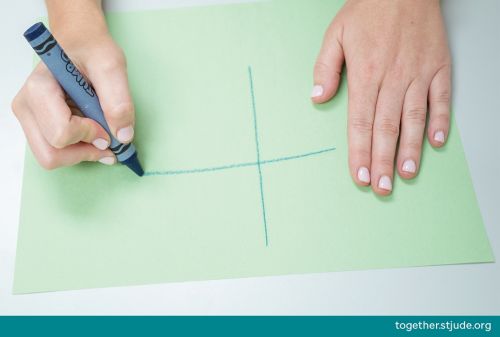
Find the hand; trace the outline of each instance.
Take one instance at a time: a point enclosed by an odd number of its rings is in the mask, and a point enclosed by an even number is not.
[[[396,149],[399,141],[396,163],[397,171],[402,178],[407,179],[415,177],[419,169],[422,144],[428,109],[429,117],[427,134],[430,144],[435,147],[443,146],[448,136],[450,109],[450,81],[451,65],[445,30],[438,0],[348,0],[329,27],[314,70],[314,87],[312,93],[312,102],[323,103],[331,99],[338,89],[344,59],[347,69],[349,109],[348,118],[349,166],[354,181],[360,185],[371,185],[376,194],[387,195],[391,193]]]
[[[22,126],[32,151],[43,168],[50,169],[73,165],[83,161],[96,161],[110,165],[116,163],[116,158],[109,148],[110,137],[98,123],[82,116],[44,64],[40,62],[13,101],[12,109]],[[114,136],[124,144],[132,141],[134,131],[134,109],[128,86],[125,59],[121,50],[114,42],[108,33],[99,1],[72,1],[48,0],[47,4],[53,34],[80,71],[89,79],[98,95],[108,124]]]

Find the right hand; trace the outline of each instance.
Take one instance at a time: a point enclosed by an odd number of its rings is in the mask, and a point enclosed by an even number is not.
[[[28,78],[26,82],[14,99],[12,105],[12,110],[20,122],[32,151],[42,167],[49,169],[74,165],[83,161],[97,161],[111,166],[117,159],[109,148],[110,138],[106,131],[94,120],[83,117],[44,64],[41,61]],[[83,33],[75,34],[77,38],[68,40],[68,36],[58,41],[68,55],[93,86],[100,100],[108,124],[115,138],[124,143],[131,143],[134,133],[134,109],[128,85],[125,56],[107,32],[99,37],[95,36],[91,39]]]

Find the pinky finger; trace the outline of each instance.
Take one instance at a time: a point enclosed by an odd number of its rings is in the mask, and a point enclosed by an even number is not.
[[[76,144],[70,145],[64,148],[57,151],[57,155],[60,166],[72,166],[85,161],[92,162],[99,162],[106,165],[112,165],[116,163],[116,158],[112,152],[108,149],[103,151],[98,149],[91,144],[81,142]]]
[[[449,130],[450,118],[451,81],[451,70],[449,64],[438,71],[432,80],[429,91],[429,116],[428,139],[432,146],[436,147],[440,147],[444,145],[447,139]]]

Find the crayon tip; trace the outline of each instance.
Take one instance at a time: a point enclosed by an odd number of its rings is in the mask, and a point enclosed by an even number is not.
[[[122,162],[124,164],[140,177],[141,177],[144,175],[144,171],[137,157],[137,153],[134,153],[133,155],[126,160]]]

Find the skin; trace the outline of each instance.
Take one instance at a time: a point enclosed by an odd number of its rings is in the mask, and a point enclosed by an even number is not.
[[[134,115],[134,108],[129,89],[124,54],[111,38],[105,22],[100,1],[94,0],[74,0],[70,1],[48,0],[47,5],[51,30],[55,37],[80,71],[89,79],[99,96],[106,119],[114,136],[125,144],[131,142],[133,137]],[[83,117],[61,88],[44,64],[40,62],[14,99],[12,105],[12,110],[20,122],[32,151],[40,164],[47,169],[53,169],[64,166],[71,166],[83,161],[99,161],[109,165],[116,162],[115,156],[108,148],[110,141],[109,136],[101,126],[93,120]]]
[[[427,136],[431,145],[438,148],[444,145],[449,129],[451,87],[450,83],[451,63],[445,30],[438,0],[349,0],[344,6],[328,28],[314,70],[314,87],[312,97],[314,103],[321,104],[331,99],[337,91],[344,61],[347,69],[348,89],[348,135],[350,172],[355,183],[362,186],[371,185],[374,192],[383,196],[391,194],[395,166],[402,179],[413,179],[419,171],[422,144],[426,125],[426,117],[429,112]],[[369,172],[368,181],[362,181],[358,173],[363,168]],[[379,184],[383,176],[386,183],[389,178],[390,184]],[[413,172],[410,160],[416,168]]]
[[[395,166],[401,178],[412,179],[418,173],[427,116],[429,112],[427,135],[432,147],[444,146],[449,130],[450,77],[451,65],[445,30],[438,0],[348,0],[327,30],[314,70],[313,102],[319,104],[329,101],[337,91],[344,62],[347,69],[349,100],[348,123],[349,163],[352,178],[359,185],[370,185],[379,196],[391,194]],[[46,0],[50,24],[53,34],[79,69],[90,81],[96,90],[112,133],[125,144],[133,140],[134,108],[129,92],[125,58],[121,50],[110,37],[102,12],[101,2],[97,0]],[[32,150],[41,165],[48,169],[73,165],[83,161],[100,161],[109,165],[117,160],[107,147],[110,138],[95,121],[81,117],[44,65],[39,63],[12,103],[12,108],[23,128]],[[360,175],[360,169],[367,174]]]

